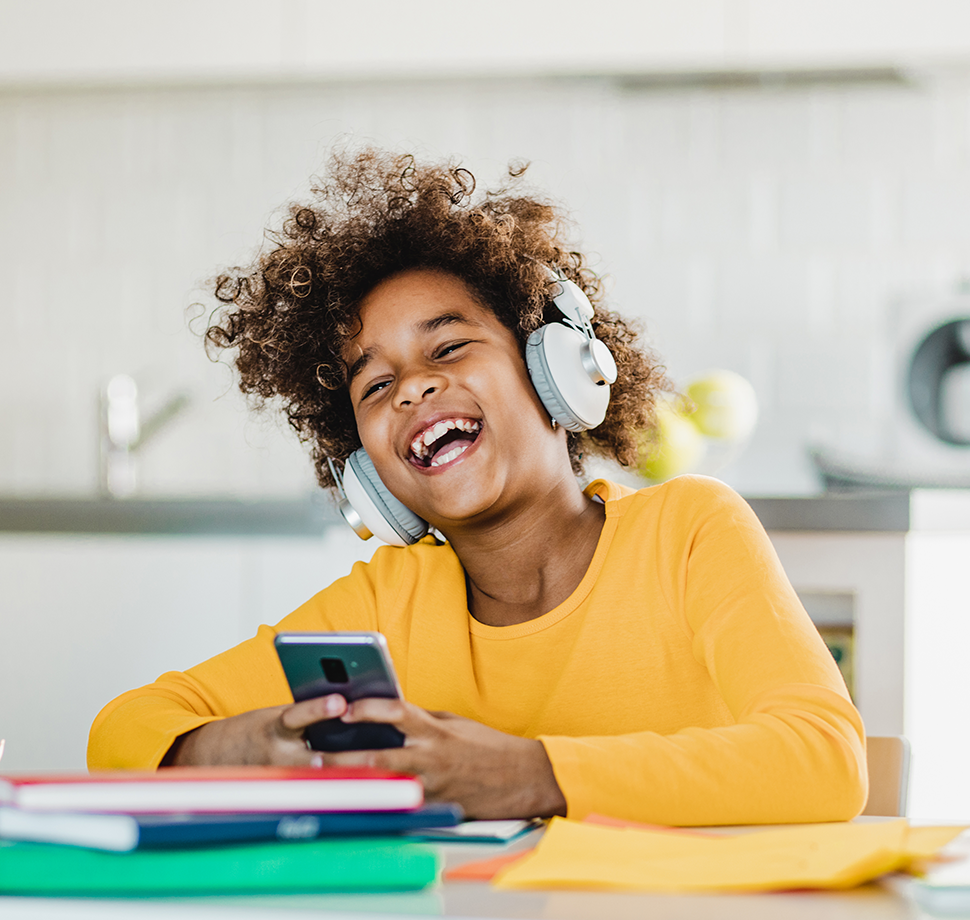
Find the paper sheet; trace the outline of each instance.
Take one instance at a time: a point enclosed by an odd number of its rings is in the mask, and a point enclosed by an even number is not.
[[[758,830],[714,837],[660,830],[605,826],[554,818],[536,849],[497,875],[494,883],[501,888],[582,888],[660,891],[761,891],[815,888],[849,888],[889,872],[907,869],[915,861],[924,859],[962,832],[963,827],[911,828],[905,818],[879,822],[815,824]]]

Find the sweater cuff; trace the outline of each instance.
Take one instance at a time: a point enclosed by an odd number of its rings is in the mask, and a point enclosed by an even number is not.
[[[554,775],[568,807],[566,817],[575,820],[581,820],[595,810],[588,791],[596,786],[593,778],[587,775],[591,763],[596,763],[596,756],[591,756],[592,752],[583,750],[585,746],[581,738],[566,736],[549,736],[541,735],[537,738],[543,745],[553,770]]]

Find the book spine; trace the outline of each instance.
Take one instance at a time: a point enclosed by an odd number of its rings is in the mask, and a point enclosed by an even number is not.
[[[143,813],[201,811],[228,813],[242,810],[267,812],[324,810],[343,811],[384,810],[409,810],[419,807],[423,800],[423,786],[414,778],[392,779],[349,779],[328,780],[202,781],[184,780],[168,783],[163,780],[148,782],[37,783],[21,785],[17,803],[22,807],[40,811],[97,811],[107,813]]]
[[[192,821],[163,824],[140,823],[137,846],[141,848],[184,846],[198,846],[221,843],[267,841],[277,839],[306,840],[318,837],[321,823],[312,815],[270,816],[253,815],[247,820],[219,821],[217,816],[213,816],[213,820]]]
[[[36,843],[13,843],[0,846],[0,891],[6,894],[97,895],[195,894],[212,893],[412,890],[425,887],[438,879],[439,861],[434,849],[420,844],[384,839],[361,841],[316,841],[260,844],[210,848],[140,850],[123,854]]]

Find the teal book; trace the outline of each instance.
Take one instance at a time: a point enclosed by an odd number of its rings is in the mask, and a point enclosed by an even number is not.
[[[63,896],[107,895],[112,896],[185,895],[269,892],[375,891],[416,890],[434,883],[439,877],[439,856],[431,846],[396,838],[363,838],[260,843],[201,848],[108,852],[54,844],[14,842],[0,843],[0,894]]]

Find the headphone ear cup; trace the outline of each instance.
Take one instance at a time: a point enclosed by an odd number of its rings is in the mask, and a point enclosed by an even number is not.
[[[555,381],[554,376],[547,363],[542,333],[547,326],[531,334],[526,347],[526,361],[531,381],[550,417],[566,430],[579,431],[584,430],[585,426],[569,410]]]
[[[610,390],[608,385],[594,383],[584,366],[583,352],[588,340],[579,332],[561,323],[550,323],[532,333],[526,343],[526,361],[531,380],[545,408],[557,423],[568,430],[579,431],[594,428],[603,422],[609,404]]]
[[[343,485],[348,501],[368,532],[390,545],[405,546],[414,544],[428,533],[429,525],[391,494],[378,475],[371,459],[364,449],[360,448],[349,457],[344,468]]]

